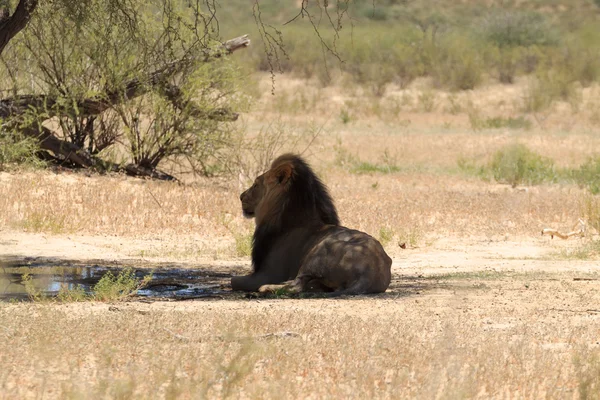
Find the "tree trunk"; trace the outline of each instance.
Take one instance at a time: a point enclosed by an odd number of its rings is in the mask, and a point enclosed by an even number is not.
[[[11,39],[19,32],[27,26],[33,12],[38,4],[38,0],[20,0],[14,12],[11,17],[8,7],[8,3],[0,12],[0,56],[4,49]]]

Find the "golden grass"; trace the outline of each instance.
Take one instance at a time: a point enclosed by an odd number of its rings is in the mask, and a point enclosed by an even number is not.
[[[386,238],[386,249],[395,260],[392,292],[381,296],[340,299],[206,301],[141,303],[0,304],[0,399],[25,398],[455,398],[596,398],[600,392],[599,280],[574,281],[578,270],[596,271],[595,263],[544,259],[540,247],[560,246],[575,253],[579,241],[522,243],[522,238],[537,238],[542,227],[567,228],[586,212],[585,191],[570,185],[544,185],[517,189],[461,175],[456,163],[462,156],[485,160],[505,144],[518,141],[563,166],[576,166],[600,145],[587,111],[575,116],[561,108],[528,131],[503,129],[471,131],[466,108],[475,106],[485,115],[514,115],[511,100],[520,97],[509,88],[485,88],[471,94],[435,94],[436,106],[432,113],[383,105],[380,115],[369,97],[350,106],[340,88],[321,89],[294,113],[288,111],[285,120],[306,125],[308,115],[325,128],[306,156],[330,188],[344,225]],[[47,172],[0,173],[0,228],[6,235],[20,231],[37,232],[36,255],[50,250],[43,243],[44,235],[81,238],[76,244],[125,248],[131,258],[167,258],[178,261],[208,257],[236,262],[237,270],[214,261],[215,267],[240,272],[239,261],[248,262],[248,239],[254,223],[241,217],[239,201],[240,185],[236,178],[217,181],[201,180],[185,185],[119,177]],[[401,172],[357,174],[338,162],[340,151],[372,164],[394,161]],[[259,110],[246,118],[249,135],[257,133],[272,116],[271,106],[281,98],[262,98]],[[417,107],[418,90],[430,90],[418,81],[409,93],[392,93],[380,101],[392,101],[389,96],[413,95],[412,107]],[[506,275],[505,270],[542,271],[546,268],[570,272],[556,274]],[[277,88],[290,91],[318,90],[289,80]],[[338,117],[341,106],[350,107],[347,123]],[[399,243],[419,248],[401,251]],[[65,247],[64,259],[75,250]],[[565,133],[566,121],[576,121]],[[523,254],[535,250],[531,260]]]
[[[0,175],[0,228],[5,229],[64,234],[107,235],[150,238],[181,237],[176,252],[213,254],[214,249],[223,249],[220,258],[248,254],[243,248],[253,222],[240,216],[237,189],[208,184],[200,186],[185,186],[169,183],[150,182],[118,177],[85,177],[77,175],[42,172],[22,175]],[[535,235],[548,224],[569,225],[580,217],[580,201],[584,192],[576,187],[542,186],[522,189],[454,176],[412,173],[352,175],[341,168],[330,166],[323,174],[335,200],[343,223],[377,236],[383,228],[404,236],[418,237],[423,240],[448,235],[461,237],[482,236],[501,238],[512,235]],[[150,257],[159,255],[148,252],[131,255],[138,257]]]
[[[0,305],[0,391],[0,398],[267,398],[500,398],[512,397],[597,398],[600,388],[600,348],[597,333],[600,328],[598,282],[574,282],[570,274],[511,277],[462,277],[420,282],[416,292],[410,288],[415,283],[405,279],[399,296],[329,300],[316,299],[302,300],[220,301],[181,303],[120,303],[115,306],[93,303],[58,305]]]

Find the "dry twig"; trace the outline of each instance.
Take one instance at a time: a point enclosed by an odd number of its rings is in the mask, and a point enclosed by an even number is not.
[[[583,237],[585,236],[586,228],[586,223],[583,219],[579,218],[577,222],[573,227],[571,232],[566,233],[562,233],[555,229],[550,228],[546,228],[541,231],[541,235],[550,235],[552,239],[556,236],[562,239],[567,239],[572,236],[576,236]]]

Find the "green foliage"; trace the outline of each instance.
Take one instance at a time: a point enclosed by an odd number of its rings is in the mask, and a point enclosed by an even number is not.
[[[571,172],[572,176],[576,182],[580,185],[588,188],[592,194],[600,194],[600,157],[596,156],[590,158],[577,169]]]
[[[101,301],[109,301],[120,300],[134,294],[151,280],[151,275],[147,275],[141,280],[137,279],[134,272],[130,267],[123,270],[116,276],[109,271],[103,276],[93,288],[94,296],[95,299]]]
[[[514,129],[523,129],[527,130],[531,129],[532,124],[531,121],[522,116],[518,117],[492,117],[484,118],[477,116],[473,115],[472,117],[470,114],[470,119],[471,125],[474,130],[489,129],[499,129],[503,128]]]
[[[344,108],[341,109],[340,114],[340,119],[343,124],[348,124],[351,120],[350,114],[348,109],[344,107]]]
[[[378,236],[378,239],[382,245],[383,246],[385,246],[390,243],[394,236],[394,231],[390,228],[385,226],[380,228]]]
[[[518,47],[498,47],[494,46],[489,51],[490,53],[488,63],[495,66],[498,75],[498,79],[501,83],[510,84],[514,83],[514,79],[517,74],[519,66],[520,58],[523,52],[522,48]]]
[[[487,41],[501,48],[506,47],[516,47],[520,46],[524,47],[535,46],[553,46],[559,43],[559,35],[544,16],[545,15],[536,12],[513,10],[494,10],[481,20],[479,27],[482,37]]]
[[[224,109],[244,111],[248,103],[240,91],[240,72],[227,56],[209,64],[203,61],[207,50],[214,51],[218,38],[210,23],[194,11],[194,5],[168,0],[134,1],[121,3],[116,8],[113,1],[92,0],[73,8],[72,2],[40,3],[27,29],[13,40],[3,56],[12,61],[0,64],[0,90],[13,93],[34,93],[51,95],[56,100],[31,111],[21,123],[36,126],[54,115],[57,135],[94,155],[102,153],[121,154],[120,162],[136,164],[152,170],[168,159],[168,165],[189,166],[187,171],[207,175],[219,170],[219,151],[228,145],[232,129],[226,118],[219,118]],[[106,101],[114,106],[98,114],[88,112],[78,107],[85,100]],[[135,82],[145,82],[155,71],[171,71],[160,82],[144,87],[143,94],[135,93]]]
[[[556,177],[553,161],[538,154],[532,151],[522,144],[512,144],[505,147],[495,153],[488,167],[493,176],[496,181],[510,184],[514,187],[520,184],[535,185],[547,181],[553,181]]]
[[[358,161],[350,168],[350,172],[358,174],[371,173],[381,173],[385,174],[398,172],[402,169],[395,165],[376,164],[368,162],[362,161]]]
[[[477,44],[469,35],[454,34],[446,36],[440,43],[429,46],[432,48],[428,68],[433,76],[435,82],[439,85],[444,86],[452,90],[468,90],[473,89],[482,82],[483,74],[483,60]]]
[[[548,109],[555,101],[559,100],[568,101],[575,98],[577,93],[574,84],[575,79],[573,74],[567,68],[555,69],[548,69],[542,68],[537,71],[535,79],[530,82],[525,94],[524,111],[529,112],[539,112]]]
[[[65,229],[67,217],[64,215],[49,214],[38,212],[31,212],[22,222],[22,228],[31,232],[49,232],[56,234],[65,233]]]
[[[6,169],[15,164],[23,165],[36,168],[37,167],[42,167],[46,164],[36,157],[36,152],[39,151],[39,147],[35,139],[24,137],[18,133],[5,131],[0,128],[0,170]]]
[[[344,58],[343,70],[357,83],[368,87],[371,93],[376,96],[382,96],[385,92],[387,85],[394,82],[404,88],[418,76],[422,73],[423,69],[419,57],[419,50],[414,44],[413,40],[420,40],[415,29],[396,27],[395,35],[390,35],[388,30],[375,28],[353,36],[353,40],[346,40],[341,43],[339,49]]]
[[[80,285],[74,285],[71,289],[66,285],[61,285],[61,286],[57,295],[57,299],[62,302],[78,302],[90,300],[90,296],[86,292],[84,288]]]
[[[460,156],[457,160],[457,165],[460,171],[468,175],[477,176],[487,180],[488,176],[485,166],[480,166],[472,159],[465,157]]]

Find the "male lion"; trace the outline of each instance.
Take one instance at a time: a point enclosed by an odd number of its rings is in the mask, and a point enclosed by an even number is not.
[[[267,172],[257,177],[253,185],[241,194],[242,210],[246,217],[255,218],[256,226],[253,238],[252,258],[253,274],[232,277],[232,289],[236,290],[268,292],[283,288],[293,292],[311,291],[330,292],[334,295],[372,293],[384,292],[389,285],[391,277],[391,260],[377,240],[365,233],[340,226],[336,209],[326,187],[301,157],[291,154],[284,154],[276,159]],[[284,285],[272,285],[284,281]]]

